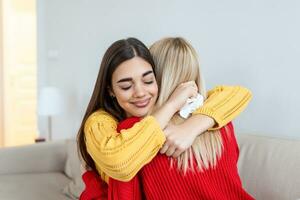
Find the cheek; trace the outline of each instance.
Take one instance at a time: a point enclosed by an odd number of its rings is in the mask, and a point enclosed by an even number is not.
[[[127,94],[123,92],[120,92],[116,94],[116,97],[119,102],[122,102],[127,100],[128,99],[127,95],[128,96]]]
[[[128,102],[129,102],[131,96],[130,91],[116,90],[115,95],[116,95],[116,99],[120,106],[123,107],[125,103],[126,104]]]
[[[159,96],[158,95],[158,88],[157,84],[153,84],[153,85],[150,90],[151,90],[152,95],[155,97]]]
[[[118,102],[123,101],[123,100],[126,96],[126,91],[122,90],[118,87],[115,85],[113,85],[112,88],[113,92],[115,96],[118,101]]]

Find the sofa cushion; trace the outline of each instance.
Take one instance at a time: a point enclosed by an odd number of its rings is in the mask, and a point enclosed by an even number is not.
[[[66,149],[63,141],[55,141],[51,142],[46,142],[29,145],[24,146],[12,147],[0,148],[0,174],[30,173],[38,173],[59,172],[63,172],[66,160]]]
[[[50,173],[21,174],[5,175],[0,175],[0,199],[7,200],[67,200],[71,200],[67,196],[63,194],[62,190],[66,184],[70,181],[67,176],[62,173],[56,172]]]
[[[83,169],[82,169],[78,154],[77,148],[77,144],[75,139],[68,139],[67,141],[66,139],[67,155],[67,159],[66,163],[65,170],[66,175],[70,177],[71,179],[70,183],[64,188],[64,193],[73,199],[78,199],[80,195],[84,188],[84,185],[81,177]]]
[[[283,200],[300,199],[300,140],[292,140],[250,135],[238,135],[237,137],[240,148],[240,152],[238,164],[239,172],[245,189],[258,200],[264,200],[268,199],[277,200]]]

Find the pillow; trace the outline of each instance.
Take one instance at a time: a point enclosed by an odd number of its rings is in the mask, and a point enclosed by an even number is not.
[[[65,167],[65,173],[71,180],[71,182],[64,188],[63,193],[73,199],[78,199],[81,193],[84,189],[84,184],[81,177],[84,170],[81,165],[81,163],[78,155],[77,148],[76,140],[74,139],[68,139],[67,141],[66,139],[67,155],[67,159]]]

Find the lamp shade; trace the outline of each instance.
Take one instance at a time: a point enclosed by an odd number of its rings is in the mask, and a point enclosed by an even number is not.
[[[53,116],[61,113],[64,109],[64,102],[62,94],[58,88],[52,87],[44,87],[46,88],[42,88],[42,89],[39,96],[38,113],[39,115],[46,116]]]

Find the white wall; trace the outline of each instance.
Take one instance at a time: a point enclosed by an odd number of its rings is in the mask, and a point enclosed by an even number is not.
[[[157,0],[106,1],[102,0],[38,0],[38,39],[39,87],[47,85],[57,86],[65,91],[69,103],[66,114],[54,118],[53,125],[54,138],[66,138],[75,136],[93,88],[103,53],[113,41],[132,36],[137,37],[148,45],[164,36],[182,36],[186,38],[192,43],[199,53],[208,88],[221,84],[238,84],[248,87],[253,93],[253,99],[248,108],[235,122],[237,132],[243,132],[284,137],[300,138],[300,123],[296,120],[300,119],[299,109],[300,95],[298,91],[299,81],[297,77],[300,72],[300,36],[300,1],[257,0],[247,1],[230,0],[226,1],[212,1],[196,0],[192,1],[172,0],[161,1]],[[45,132],[46,128],[44,119],[40,118],[39,122],[41,134]]]

